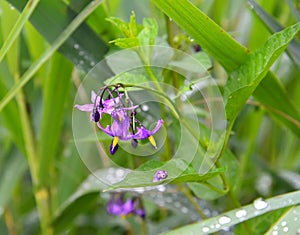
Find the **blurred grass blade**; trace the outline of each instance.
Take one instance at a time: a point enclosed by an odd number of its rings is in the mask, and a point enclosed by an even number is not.
[[[51,47],[47,49],[43,55],[39,58],[39,60],[32,64],[32,66],[24,73],[20,79],[20,82],[16,83],[11,89],[5,97],[1,100],[0,105],[0,112],[9,102],[17,93],[32,77],[41,67],[53,54],[70,36],[79,26],[86,18],[102,1],[103,0],[96,0],[92,2],[80,13],[78,15],[68,26],[60,35],[54,42]]]
[[[188,0],[166,0],[162,1],[158,0],[153,0],[156,6],[164,12],[191,36],[192,36],[199,45],[216,59],[224,66],[227,71],[234,71],[247,57],[249,50],[237,42],[227,33],[219,26],[206,15],[202,12]]]
[[[51,184],[51,172],[54,172],[54,160],[58,153],[57,149],[61,137],[65,105],[66,100],[69,94],[69,90],[71,83],[70,84],[73,65],[61,55],[57,53],[51,58],[50,72],[44,84],[44,92],[43,109],[40,133],[39,151],[38,151],[40,162],[40,179],[44,185]]]
[[[8,160],[3,167],[3,171],[0,174],[0,193],[0,208],[2,208],[6,206],[9,201],[10,199],[11,201],[13,191],[16,186],[19,182],[25,172],[27,168],[27,164],[25,158],[15,149],[13,149],[8,157]]]
[[[300,204],[300,191],[297,191],[285,194],[265,200],[258,199],[252,204],[238,208],[220,215],[208,219],[200,222],[192,224],[164,233],[166,235],[195,234],[199,234],[199,231],[206,231],[206,233],[213,233],[224,229],[242,222],[269,212],[277,210],[283,208],[295,205]],[[256,209],[254,205],[258,205],[262,207],[262,209]],[[299,216],[296,218],[300,219]],[[294,215],[294,217],[298,215]]]
[[[81,69],[87,72],[98,62],[103,59],[104,55],[107,51],[108,47],[88,25],[82,21],[69,36],[57,49]],[[49,43],[53,45],[55,41],[70,24],[77,14],[62,1],[41,1],[30,19],[30,21],[40,33]],[[25,4],[27,0],[7,0],[18,9],[21,10]],[[99,0],[90,2],[90,6],[95,10],[99,4]],[[84,18],[88,16],[87,14]]]
[[[40,0],[30,0],[32,1],[28,1],[26,5],[18,19],[7,38],[5,40],[1,48],[0,53],[0,62],[1,62],[7,52],[20,33],[25,24],[30,17],[33,12],[38,4]]]
[[[283,27],[265,11],[254,1],[252,0],[248,0],[249,5],[250,3],[251,8],[255,14],[268,29],[271,33],[277,32],[283,30]],[[300,66],[300,45],[297,41],[293,40],[288,47],[287,52],[291,59],[296,63],[299,68]]]
[[[294,25],[289,27],[282,31],[273,35],[263,46],[250,55],[248,59],[237,71],[233,76],[229,79],[225,89],[225,95],[227,99],[226,107],[226,111],[227,117],[230,122],[234,121],[236,117],[240,111],[247,100],[265,76],[271,66],[278,57],[283,53],[285,49],[298,32],[300,29],[300,23]],[[298,130],[300,136],[300,127],[299,125]]]
[[[226,33],[207,16],[193,5],[189,0],[168,0],[162,1],[156,0],[152,0],[155,5],[171,18],[190,35],[191,35],[198,44],[221,63],[228,72],[232,72],[245,62],[248,56],[248,50],[243,47]],[[261,82],[254,93],[255,98],[261,102],[274,116],[293,131],[300,128],[296,124],[300,122],[300,116],[296,109],[291,102],[286,92],[283,87],[272,73],[268,72],[265,79]],[[272,96],[268,95],[271,89]],[[278,112],[274,112],[275,109]]]

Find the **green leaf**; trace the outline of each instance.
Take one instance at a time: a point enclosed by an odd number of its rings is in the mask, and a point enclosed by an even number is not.
[[[69,93],[68,93],[71,83],[72,64],[68,61],[61,55],[55,53],[51,60],[50,67],[50,72],[44,84],[44,93],[42,119],[40,133],[40,139],[38,147],[40,163],[40,180],[45,182],[44,184],[48,183],[49,184],[51,183],[49,179],[51,178],[49,174],[53,171],[54,167],[54,162],[55,156],[57,156],[59,152],[58,150],[60,138],[62,132],[62,128],[64,113],[65,106]]]
[[[14,149],[9,155],[10,155],[7,162],[5,164],[0,175],[0,192],[1,190],[0,199],[0,208],[6,207],[8,202],[11,200],[13,191],[14,189],[21,179],[27,168],[27,164],[25,158],[19,153]]]
[[[24,73],[20,79],[20,82],[16,83],[1,101],[0,104],[0,112],[9,102],[17,93],[32,77],[41,67],[53,54],[72,34],[82,23],[86,18],[101,2],[101,0],[95,0],[90,4],[80,13],[78,15],[63,31],[55,41],[54,41],[52,46],[47,50],[44,53],[36,62],[32,64],[30,68]],[[100,56],[104,56],[103,51],[98,53]],[[73,41],[73,46],[77,45]],[[50,2],[56,2],[55,0]],[[92,51],[96,50],[94,48]],[[44,28],[47,29],[47,27]],[[74,49],[71,50],[74,51]]]
[[[247,100],[265,76],[271,66],[278,57],[282,54],[289,43],[294,37],[300,29],[300,23],[294,25],[289,27],[282,31],[273,35],[263,46],[250,55],[248,59],[232,76],[228,81],[225,90],[225,96],[227,99],[226,107],[226,111],[227,117],[230,122],[234,121],[239,112]]]
[[[126,49],[134,47],[138,47],[140,44],[139,40],[137,39],[139,38],[120,38],[110,41],[110,43],[113,43],[117,46],[121,48]]]
[[[254,1],[252,0],[248,0],[248,2],[251,6],[251,8],[255,14],[268,29],[272,33],[283,30],[283,27],[274,19],[262,8]],[[300,67],[300,45],[297,41],[293,40],[290,44],[287,49],[288,54],[293,61]]]
[[[68,227],[72,221],[76,218],[76,216],[82,213],[88,209],[91,205],[95,205],[96,200],[99,198],[99,192],[108,187],[100,181],[96,176],[103,177],[107,174],[107,170],[101,171],[101,170],[92,174],[79,186],[79,187],[60,207],[56,212],[52,222],[56,232],[61,231]]]
[[[10,48],[17,38],[25,24],[32,14],[38,4],[40,0],[31,0],[33,1],[28,1],[17,21],[15,23],[6,39],[1,48],[0,53],[0,63],[4,57],[6,53]],[[2,13],[5,13],[5,9],[4,12]]]
[[[103,59],[105,53],[107,52],[108,48],[104,42],[84,23],[78,25],[72,34],[59,46],[58,50],[75,64],[87,72],[98,62]],[[31,22],[40,33],[50,44],[54,44],[55,41],[59,36],[72,21],[76,17],[76,13],[72,10],[68,8],[68,6],[61,1],[41,1],[30,19]],[[9,0],[9,2],[19,10],[22,10],[26,0]],[[94,10],[101,0],[97,3],[95,2],[93,9]],[[50,19],[51,24],[48,23]]]
[[[109,187],[106,191],[121,188],[132,188],[150,186],[154,186],[159,184],[163,182],[173,183],[192,182],[203,182],[207,180],[212,177],[217,175],[224,171],[223,167],[211,171],[204,175],[197,174],[193,168],[189,166],[186,162],[180,159],[174,159],[167,162],[162,162],[155,160],[151,160],[142,165],[134,171],[128,173],[126,177],[121,181]],[[152,182],[154,176],[157,170],[159,169],[168,171],[168,176],[165,180],[158,182]]]
[[[296,191],[290,193],[284,194],[265,200],[261,199],[257,199],[251,204],[229,211],[217,216],[192,224],[170,231],[164,234],[176,235],[183,234],[198,234],[200,231],[206,234],[216,232],[250,219],[264,214],[271,211],[275,211],[279,209],[299,204],[300,202],[300,191]],[[297,218],[298,222],[300,218],[299,214],[295,214],[293,219]]]
[[[232,72],[245,62],[250,51],[241,45],[231,37],[220,27],[188,0],[167,0],[163,1],[157,0],[153,0],[152,2],[189,34],[199,45],[223,65],[227,72]],[[254,94],[255,98],[259,100],[263,105],[271,111],[273,115],[293,131],[299,130],[300,116],[295,107],[293,106],[284,89],[275,76],[270,72],[268,72],[266,77],[257,88]],[[272,92],[272,97],[269,96],[270,89]]]
[[[277,234],[282,234],[286,233],[291,234],[297,234],[300,232],[299,228],[300,210],[300,205],[292,207],[285,212],[270,228],[265,234],[268,235],[272,235],[277,232],[279,233]]]
[[[106,80],[105,80],[104,84],[107,85],[120,83],[127,84],[135,84],[133,85],[141,84],[149,82],[149,81],[144,75],[140,74],[126,73],[127,72],[123,73],[122,73],[115,76]]]
[[[167,0],[163,1],[157,0],[153,0],[154,4],[159,8],[171,18],[182,28],[206,51],[216,59],[224,66],[227,71],[233,71],[238,68],[241,63],[246,60],[249,50],[241,45],[237,42],[227,33],[194,5],[190,1],[186,0]]]

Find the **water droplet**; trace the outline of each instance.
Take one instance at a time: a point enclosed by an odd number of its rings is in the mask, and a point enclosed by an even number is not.
[[[125,171],[121,169],[117,169],[115,173],[118,178],[119,176],[119,178],[123,177],[125,172],[123,172]]]
[[[238,210],[235,214],[237,218],[240,218],[246,216],[247,214],[246,210],[241,209],[243,210]]]
[[[278,231],[274,231],[273,230],[272,235],[278,235]]]
[[[283,230],[283,232],[288,232],[289,230],[289,228],[288,227],[284,227]]]
[[[95,62],[93,61],[91,62],[90,63],[91,66],[95,66]]]
[[[181,209],[182,213],[187,214],[188,212],[188,208],[186,207],[182,207]]]
[[[80,60],[80,63],[81,65],[85,63],[84,62],[83,60]]]
[[[300,227],[298,230],[297,228],[296,234],[300,234]]]
[[[83,56],[85,54],[84,51],[79,51],[79,56]]]
[[[149,106],[147,105],[142,105],[141,107],[144,112],[147,112],[149,110]]]
[[[230,218],[227,216],[224,216],[220,217],[218,221],[221,225],[226,224],[230,222],[231,222],[231,218]]]
[[[255,209],[260,210],[265,209],[268,205],[268,203],[261,198],[256,199],[253,203],[253,204],[255,208]]]
[[[229,99],[232,99],[232,96],[229,96]]]
[[[209,227],[204,227],[203,226],[202,231],[206,233],[209,232]]]
[[[216,228],[220,228],[221,225],[220,224],[216,224],[215,226]]]
[[[175,202],[174,206],[178,208],[179,207],[181,207],[181,203],[179,202]]]
[[[74,48],[77,49],[79,48],[79,45],[78,44],[74,44]]]
[[[157,187],[158,191],[162,192],[166,191],[166,187],[164,185],[160,185],[158,186]]]
[[[9,4],[11,10],[15,10],[15,7],[13,5]]]
[[[281,227],[282,225],[283,227],[287,225],[287,222],[286,221],[282,221],[281,223]]]

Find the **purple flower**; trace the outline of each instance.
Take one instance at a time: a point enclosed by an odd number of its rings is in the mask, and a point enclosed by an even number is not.
[[[165,179],[168,177],[168,172],[165,170],[158,170],[155,174],[153,180],[153,182],[157,182]]]
[[[154,138],[153,135],[154,134],[160,129],[163,123],[163,120],[159,119],[161,120],[158,120],[157,124],[153,130],[151,131],[147,130],[144,126],[138,127],[137,126],[137,131],[135,135],[134,134],[134,138],[142,140],[148,138],[149,141],[154,148],[157,148],[157,146]]]
[[[91,91],[91,99],[92,103],[83,105],[78,105],[77,103],[74,107],[81,111],[88,112],[90,112],[90,120],[93,121],[97,121],[98,118],[95,116],[99,115],[99,118],[101,118],[103,113],[111,114],[114,111],[116,104],[120,103],[120,100],[123,95],[124,94],[120,94],[120,96],[115,98],[112,98],[104,100],[100,97],[93,91]],[[99,112],[98,113],[98,114],[95,113]]]
[[[113,197],[107,204],[107,212],[112,215],[116,215],[125,216],[130,214],[134,214],[139,216],[143,218],[145,217],[145,211],[142,207],[141,209],[138,198],[130,198],[125,201],[124,202],[123,194],[119,195],[113,195]]]

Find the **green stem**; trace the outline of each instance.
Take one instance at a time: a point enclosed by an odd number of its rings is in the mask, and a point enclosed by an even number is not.
[[[40,218],[41,227],[42,231],[42,234],[47,235],[52,235],[53,231],[51,225],[51,212],[49,200],[49,193],[47,189],[40,184],[38,172],[39,172],[39,163],[37,154],[35,137],[31,123],[29,115],[26,108],[26,100],[22,90],[19,90],[19,94],[17,96],[17,101],[20,114],[20,118],[21,124],[23,131],[25,145],[25,149],[30,171],[33,185],[34,194]],[[19,78],[17,74],[15,77],[16,82],[18,82]]]
[[[184,194],[194,207],[202,219],[207,219],[207,218],[202,209],[196,201],[192,194],[191,194],[190,190],[189,190],[185,187],[183,187],[185,186],[181,183],[178,184],[178,189]]]

